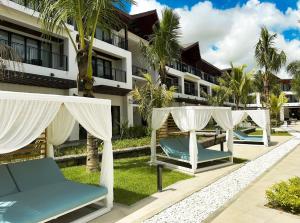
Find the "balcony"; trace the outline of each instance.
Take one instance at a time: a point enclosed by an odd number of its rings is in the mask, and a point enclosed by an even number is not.
[[[93,76],[96,77],[102,78],[115,81],[122,82],[126,83],[127,79],[126,75],[126,71],[124,71],[120,69],[112,68],[108,71],[103,72],[105,71],[103,69],[99,69],[99,67],[96,71],[94,70]]]
[[[34,10],[37,9],[37,3],[35,3],[35,4],[31,2],[28,0],[11,0],[11,1],[16,3],[18,4]]]
[[[68,57],[65,55],[54,53],[48,50],[45,50],[38,47],[26,46],[26,44],[22,44],[2,39],[0,39],[0,43],[9,46],[15,50],[19,56],[22,62],[24,63],[45,67],[50,68],[67,71],[68,69]]]
[[[132,68],[132,75],[139,77],[140,77],[144,78],[144,74],[148,73],[148,70],[144,68],[143,68],[133,65]]]
[[[207,81],[214,84],[218,84],[217,78],[211,75],[204,72],[199,69],[192,66],[179,61],[177,61],[167,65],[170,66],[170,67],[183,72],[187,72],[195,75],[199,77],[203,80]]]

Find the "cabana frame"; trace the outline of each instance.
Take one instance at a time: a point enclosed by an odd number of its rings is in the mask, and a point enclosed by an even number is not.
[[[234,142],[238,143],[247,144],[251,144],[255,145],[262,144],[267,147],[270,145],[271,139],[271,138],[270,115],[269,110],[261,109],[257,109],[259,110],[238,110],[232,111],[232,113],[233,125],[236,126],[243,121],[249,116],[263,131],[262,143],[255,142],[257,141],[239,140],[234,140]]]
[[[47,153],[48,157],[53,157],[53,145],[58,145],[66,141],[73,129],[76,120],[89,132],[96,137],[102,139],[104,143],[103,155],[101,165],[101,174],[99,184],[107,188],[107,194],[87,202],[83,204],[59,214],[39,222],[46,222],[57,218],[73,211],[94,203],[99,204],[101,208],[74,221],[75,222],[86,222],[96,218],[110,211],[113,206],[113,157],[111,140],[112,134],[111,111],[111,100],[68,96],[50,95],[0,91],[0,111],[2,115],[0,122],[0,127],[3,131],[0,137],[0,154],[10,153],[24,147],[29,144],[43,132],[47,129]]]
[[[195,173],[231,165],[233,162],[233,130],[231,108],[225,107],[192,106],[188,106],[184,107],[179,107],[157,108],[153,109],[152,118],[151,154],[151,164],[162,164],[170,168],[175,169],[194,174]],[[167,155],[157,154],[156,131],[162,127],[168,118],[170,114],[173,118],[175,123],[181,132],[189,132],[189,160],[180,159]],[[230,153],[232,154],[205,160],[198,160],[198,148],[196,135],[196,131],[202,130],[208,123],[211,117],[224,129],[226,130],[227,148]],[[198,168],[198,164],[208,163],[214,161],[224,160],[228,158],[228,162]],[[179,164],[174,164],[166,161],[158,160],[158,158],[162,158],[192,165],[191,168],[186,167]]]

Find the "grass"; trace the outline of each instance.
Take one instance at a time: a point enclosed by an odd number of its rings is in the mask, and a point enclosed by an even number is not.
[[[140,200],[149,196],[157,191],[156,178],[156,167],[150,167],[148,163],[149,159],[148,155],[143,157],[131,158],[120,159],[114,161],[114,200],[119,203],[130,205],[135,203]],[[67,179],[82,183],[97,185],[99,182],[99,173],[86,173],[85,166],[75,166],[73,167],[67,167],[61,169],[63,173]],[[191,176],[178,172],[165,169],[163,171],[163,187],[166,187],[179,181],[191,178]]]
[[[279,131],[277,132],[272,132],[271,135],[274,136],[291,136],[288,132],[284,131]],[[263,135],[263,131],[261,130],[257,130],[254,132],[249,133],[249,135],[253,135],[254,136],[259,135]]]
[[[132,147],[136,147],[150,145],[151,141],[151,137],[147,136],[147,137],[138,138],[124,139],[115,140],[112,142],[113,148],[114,150],[119,149],[123,149]],[[85,154],[86,152],[86,146],[84,145],[82,146],[76,146],[70,147],[63,149],[59,149],[55,151],[55,156],[75,155],[78,154]],[[98,151],[102,151],[102,146],[100,146]]]
[[[267,206],[274,208],[283,210],[289,212],[293,214],[300,214],[300,177],[293,177],[286,181],[282,181],[278,183],[275,184],[266,191],[266,195],[268,202]]]

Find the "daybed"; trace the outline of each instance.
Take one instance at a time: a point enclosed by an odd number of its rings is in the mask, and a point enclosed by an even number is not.
[[[157,108],[153,109],[152,116],[151,155],[151,163],[156,164],[162,164],[167,167],[181,170],[187,172],[195,173],[224,166],[231,165],[233,162],[233,126],[231,108],[223,107],[193,106],[186,106],[182,107],[177,107]],[[226,130],[227,152],[207,149],[204,149],[202,145],[197,142],[196,131],[202,130],[207,124],[212,117],[220,127]],[[160,146],[166,155],[161,154],[156,152],[157,142],[157,131],[161,128],[166,125],[168,126],[168,119],[170,116],[173,120],[175,124],[181,133],[190,135],[187,137],[182,137],[178,136],[174,138],[164,137],[163,138],[159,137]],[[204,165],[197,165],[200,163],[207,163]],[[167,129],[162,132],[168,133]]]
[[[47,153],[47,157],[54,157],[53,147],[61,144],[67,140],[72,131],[76,121],[95,137],[104,141],[101,166],[101,172],[99,182],[100,187],[89,186],[75,183],[65,180],[52,159],[45,159],[1,166],[3,177],[0,173],[0,194],[1,200],[0,205],[0,222],[10,223],[15,222],[19,223],[24,222],[37,222],[52,219],[69,212],[96,201],[101,200],[101,208],[76,220],[78,223],[87,222],[104,214],[111,210],[113,206],[113,157],[111,140],[112,134],[111,109],[111,101],[102,99],[67,96],[36,94],[0,91],[0,115],[1,113],[0,126],[1,131],[0,138],[0,154],[4,154],[19,150],[29,144],[41,135],[46,129]]]
[[[250,136],[239,130],[234,130],[234,136],[239,140],[234,140],[235,143],[250,144],[264,144],[263,137],[261,136]]]
[[[239,143],[264,144],[262,145],[269,146],[271,140],[270,119],[269,110],[259,109],[257,110],[238,110],[232,111],[233,126],[234,125],[235,126],[242,122],[244,120],[249,116],[262,130],[263,132],[263,136],[261,137],[253,136],[249,136],[245,134],[240,131],[235,131],[234,134],[239,140],[235,140],[234,142]]]
[[[189,138],[187,137],[178,137],[174,138],[165,138],[160,140],[160,145],[162,149],[167,156],[168,158],[178,160],[184,162],[189,162],[190,158],[189,153]],[[208,149],[204,148],[202,144],[198,142],[197,144],[198,152],[198,162],[196,163],[203,163],[208,162],[214,160],[229,158],[232,156],[232,152],[228,151],[220,151]],[[157,154],[157,156],[163,157],[165,156],[161,155]]]
[[[100,186],[92,186],[73,182],[66,180],[60,171],[54,160],[50,158],[43,159],[27,161],[18,163],[13,163],[0,166],[0,222],[19,223],[24,223],[45,222],[67,213],[73,211],[89,204],[103,199],[107,192],[107,188]]]

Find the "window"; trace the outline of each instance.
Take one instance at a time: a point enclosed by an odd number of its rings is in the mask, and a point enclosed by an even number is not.
[[[5,44],[7,45],[8,43],[8,33],[4,31],[0,30],[0,43]]]
[[[112,122],[112,133],[114,136],[119,135],[120,135],[120,106],[111,106]]]
[[[200,96],[202,97],[206,97],[204,96],[208,95],[208,86],[202,85],[200,85]]]
[[[36,65],[42,65],[42,64],[39,53],[38,41],[36,40],[31,39],[27,39],[26,45],[27,43],[26,52],[26,58],[28,63]]]
[[[17,52],[18,56],[22,58],[24,61],[25,59],[25,38],[22,36],[14,34],[12,34],[11,37],[11,47]]]
[[[112,62],[101,58],[95,58],[97,57],[93,58],[93,76],[98,77],[109,79],[112,79]]]
[[[41,55],[42,65],[46,67],[51,67],[52,62],[51,51],[51,45],[52,44],[48,43],[43,42],[41,45]]]

